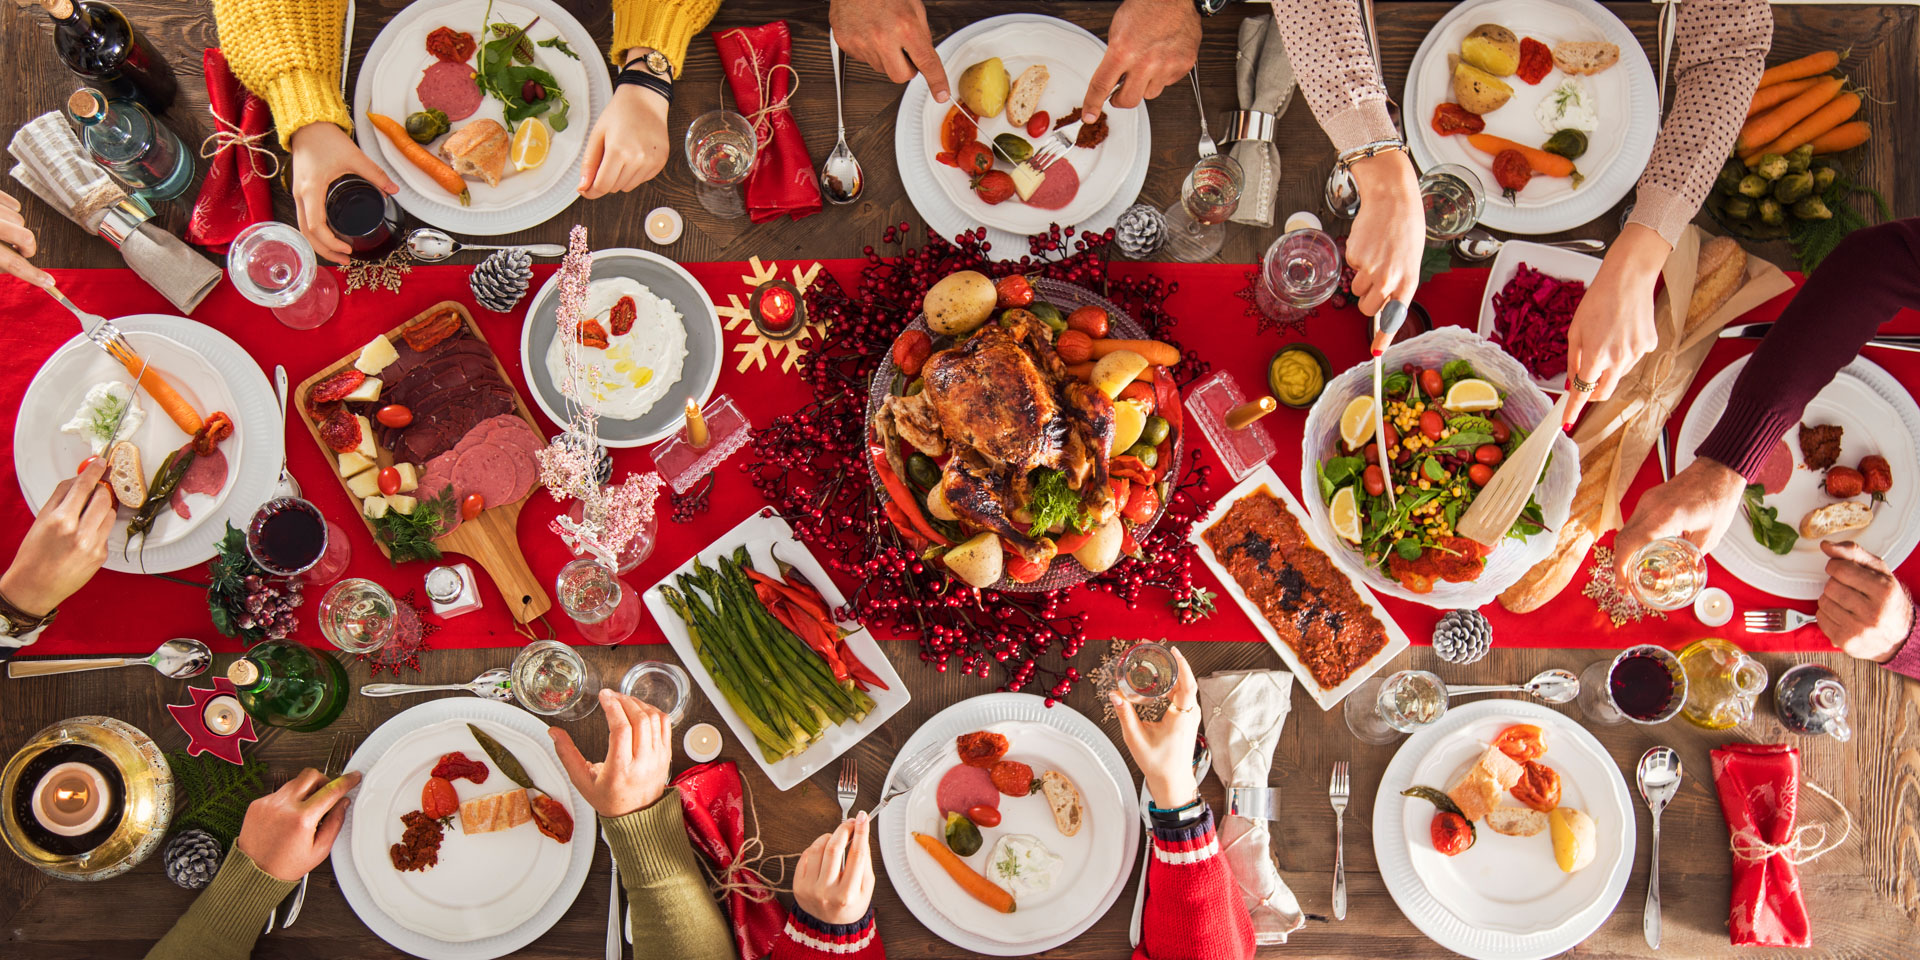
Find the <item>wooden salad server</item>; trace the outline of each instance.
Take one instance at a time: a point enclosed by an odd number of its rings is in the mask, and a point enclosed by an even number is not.
[[[1456,525],[1456,534],[1490,547],[1499,543],[1522,512],[1539,478],[1561,429],[1569,394],[1562,394],[1554,406],[1542,417],[1519,447],[1509,456],[1474,500]]]

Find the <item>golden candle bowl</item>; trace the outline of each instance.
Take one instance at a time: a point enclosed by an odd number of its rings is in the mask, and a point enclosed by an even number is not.
[[[169,765],[157,744],[143,731],[123,721],[105,716],[81,716],[62,720],[39,731],[0,768],[0,839],[19,857],[51,876],[78,881],[103,880],[126,873],[159,848],[173,813],[173,778]],[[119,775],[115,801],[120,807],[118,821],[104,838],[87,850],[55,850],[34,837],[48,832],[32,823],[31,799],[50,751],[63,760],[86,753],[85,747],[105,757]]]

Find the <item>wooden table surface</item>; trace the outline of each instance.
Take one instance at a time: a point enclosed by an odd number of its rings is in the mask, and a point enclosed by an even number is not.
[[[1763,656],[1775,676],[1794,662],[1818,660],[1838,669],[1854,698],[1857,735],[1851,744],[1801,739],[1805,780],[1829,789],[1852,811],[1855,831],[1847,844],[1801,870],[1819,957],[1910,957],[1920,926],[1920,685],[1836,655]],[[1274,850],[1280,869],[1313,920],[1289,944],[1262,955],[1369,957],[1442,955],[1394,907],[1373,864],[1370,824],[1372,796],[1394,748],[1360,745],[1339,719],[1298,696],[1274,763],[1273,784],[1287,791],[1286,818],[1277,824]],[[861,66],[849,66],[847,96],[850,142],[865,165],[869,186],[860,203],[811,218],[756,227],[709,218],[694,198],[692,178],[681,160],[633,194],[580,205],[515,239],[561,240],[568,223],[585,222],[600,243],[638,241],[640,215],[663,201],[687,214],[690,231],[671,254],[688,261],[857,255],[889,222],[918,221],[902,191],[892,157],[892,121],[899,90]],[[1682,723],[1594,728],[1627,777],[1641,752],[1662,741],[1680,749],[1689,777],[1665,817],[1666,956],[1725,956],[1730,854],[1709,772],[1708,749],[1739,738],[1769,743],[1787,736],[1770,714],[1732,733],[1710,734]],[[1775,6],[1777,57],[1828,47],[1852,47],[1848,70],[1867,88],[1875,136],[1864,152],[1865,180],[1882,188],[1899,216],[1920,213],[1920,181],[1895,159],[1920,146],[1920,7]],[[183,911],[193,896],[167,883],[156,859],[115,881],[94,885],[52,881],[9,857],[0,862],[0,957],[89,958],[139,956]],[[43,725],[77,714],[108,714],[136,723],[171,750],[185,745],[162,705],[183,700],[182,685],[144,670],[6,682],[0,693],[0,750],[10,751]],[[785,16],[795,33],[794,64],[806,80],[794,108],[815,158],[833,142],[823,3],[731,1],[715,26],[750,25]],[[209,6],[168,0],[118,0],[182,74],[182,99],[166,117],[191,142],[209,132],[198,52],[217,42]],[[323,865],[298,926],[262,940],[257,958],[400,957],[355,919]],[[6,6],[0,48],[26,92],[0,101],[0,130],[54,107],[74,84],[47,47],[45,19]],[[795,853],[838,820],[830,775],[777,794],[730,736],[725,756],[740,762],[762,812],[762,835],[772,853]],[[899,744],[932,713],[988,687],[921,668],[910,644],[887,645],[915,698],[900,716],[858,748],[868,804]],[[1315,207],[1333,152],[1298,98],[1281,123],[1281,211]],[[1193,154],[1195,108],[1177,85],[1151,107],[1156,157],[1141,198],[1158,206],[1171,202]],[[578,900],[554,929],[515,957],[600,957],[608,883],[604,853],[600,853]],[[1582,668],[1600,651],[1496,649],[1479,664],[1454,668],[1417,646],[1393,665],[1432,668],[1455,683],[1516,681],[1546,667]],[[1646,813],[1640,812],[1636,865],[1617,912],[1576,953],[1590,957],[1651,956],[1639,929],[1647,876]],[[39,264],[62,267],[118,267],[117,253],[31,200],[27,220],[40,236]],[[1330,921],[1333,818],[1323,794],[1330,763],[1352,760],[1354,803],[1347,816],[1350,916]],[[1201,55],[1203,84],[1216,130],[1231,102],[1235,23],[1263,9],[1246,3],[1208,23]],[[1389,3],[1379,6],[1381,45],[1389,80],[1397,90],[1414,50],[1446,3]],[[966,957],[911,918],[882,876],[877,895],[882,933],[894,957]],[[676,125],[720,103],[719,74],[709,40],[696,38],[672,121]],[[1092,930],[1046,957],[1124,957],[1133,882]],[[279,773],[322,762],[332,736],[270,731],[256,749]],[[1199,672],[1280,666],[1263,645],[1191,642],[1183,646]],[[431,653],[418,681],[453,683],[510,660],[509,649]],[[1020,5],[982,0],[930,0],[935,36]],[[411,701],[354,698],[334,729],[364,735]],[[585,650],[601,676],[614,676],[638,659],[674,657],[665,646]],[[1250,263],[1278,231],[1233,226],[1222,259]],[[363,55],[397,0],[360,0],[355,50]],[[1038,6],[1103,34],[1110,4],[1063,1]],[[1656,58],[1653,4],[1612,4]],[[606,4],[564,0],[600,38],[609,34]],[[604,747],[604,726],[597,715],[568,726],[590,755]],[[1608,215],[1569,235],[1612,236],[1618,217]],[[1099,703],[1083,687],[1068,705],[1097,716]],[[709,704],[698,701],[687,722],[718,719]],[[1819,801],[1807,802],[1803,818],[1835,819]],[[639,956],[671,957],[666,945],[650,945]],[[355,686],[369,679],[364,665],[348,671]],[[1205,792],[1220,805],[1220,783],[1210,777]],[[1784,246],[1760,251],[1788,263]],[[185,220],[179,207],[166,212],[176,227]]]

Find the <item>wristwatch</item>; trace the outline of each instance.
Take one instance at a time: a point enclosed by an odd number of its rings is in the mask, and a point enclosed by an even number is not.
[[[650,50],[644,54],[630,59],[619,73],[614,77],[613,84],[616,88],[623,85],[636,85],[656,92],[670,103],[673,97],[673,67],[668,58],[658,50]]]
[[[16,607],[2,595],[0,595],[0,637],[11,638],[23,637],[50,624],[58,613],[57,608],[41,616],[30,615]]]
[[[1220,12],[1234,0],[1194,0],[1194,5],[1202,17],[1210,17]]]

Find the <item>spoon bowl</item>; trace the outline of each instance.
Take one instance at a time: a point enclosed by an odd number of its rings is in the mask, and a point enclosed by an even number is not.
[[[841,92],[841,56],[836,37],[829,31],[831,63],[835,86],[838,135],[836,144],[822,165],[820,179],[823,197],[835,204],[845,204],[855,202],[862,192],[864,184],[863,171],[846,142]]]
[[[409,233],[406,240],[407,250],[414,259],[425,262],[436,262],[446,260],[462,250],[523,250],[535,257],[560,257],[565,255],[566,249],[563,245],[546,243],[536,244],[488,245],[462,243],[444,232],[431,227],[419,227]]]
[[[1475,262],[1487,260],[1496,255],[1506,242],[1493,236],[1483,228],[1475,227],[1454,241],[1454,250],[1462,259]],[[1532,241],[1546,246],[1592,253],[1605,251],[1607,244],[1599,239],[1573,239],[1552,241]]]
[[[1564,669],[1549,669],[1542,671],[1522,684],[1448,686],[1447,693],[1449,697],[1469,694],[1499,692],[1522,692],[1548,703],[1567,703],[1578,697],[1580,690],[1580,681],[1578,676]]]

